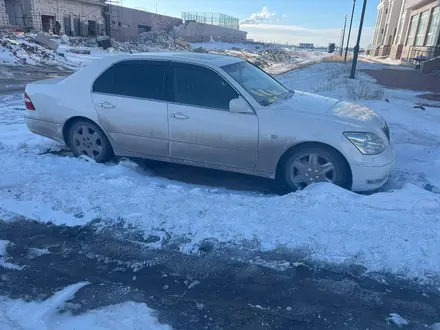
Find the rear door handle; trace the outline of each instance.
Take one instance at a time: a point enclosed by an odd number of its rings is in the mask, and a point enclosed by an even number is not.
[[[98,106],[102,108],[115,108],[115,106],[107,102],[103,102],[105,103],[99,103]]]
[[[169,116],[172,118],[179,119],[188,119],[188,116],[185,115],[181,113],[173,113]]]

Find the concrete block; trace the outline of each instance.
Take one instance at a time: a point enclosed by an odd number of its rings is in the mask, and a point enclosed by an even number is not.
[[[424,61],[421,65],[421,72],[424,74],[430,73],[437,70],[440,70],[440,56],[429,60]]]
[[[35,41],[40,44],[44,45],[50,49],[56,51],[59,45],[44,34],[42,33],[38,33],[35,37]]]

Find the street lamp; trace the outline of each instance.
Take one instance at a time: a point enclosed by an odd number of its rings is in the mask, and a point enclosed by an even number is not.
[[[349,28],[347,41],[347,45],[345,50],[344,63],[346,63],[348,50],[349,44],[351,33],[353,19],[354,15],[356,0],[353,0],[353,6],[351,16]]]
[[[350,80],[355,78],[355,74],[358,57],[359,52],[361,35],[362,31],[365,13],[366,10],[367,0],[364,0],[363,5],[361,17],[358,34],[357,38],[357,42],[354,48],[354,51],[352,64],[350,76]]]
[[[345,34],[347,19],[347,14],[345,14],[344,19],[344,25],[342,37],[342,40],[340,48],[340,55],[342,58],[342,54],[344,45]]]

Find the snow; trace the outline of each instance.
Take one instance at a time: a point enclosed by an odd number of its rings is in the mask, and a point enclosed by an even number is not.
[[[274,46],[264,46],[260,44],[251,43],[247,43],[233,42],[235,43],[227,42],[215,41],[213,42],[208,42],[190,43],[191,47],[195,49],[201,47],[207,50],[230,50],[234,48],[237,49],[247,50],[251,51],[255,51],[264,48],[274,48]]]
[[[302,191],[284,196],[271,196],[178,182],[154,176],[129,160],[123,160],[118,163],[98,164],[85,160],[46,154],[47,149],[57,150],[60,146],[56,143],[30,133],[24,125],[22,95],[0,96],[0,212],[0,218],[7,220],[19,215],[45,222],[70,225],[82,225],[97,218],[111,223],[121,218],[126,225],[135,227],[149,235],[183,237],[180,250],[186,253],[196,253],[199,242],[209,238],[239,246],[252,242],[256,249],[267,251],[282,247],[293,252],[300,250],[307,253],[304,261],[332,263],[356,263],[364,266],[371,272],[387,271],[406,277],[417,277],[422,280],[440,279],[440,257],[438,250],[440,239],[440,196],[420,188],[426,182],[440,187],[440,112],[436,108],[414,109],[415,92],[384,89],[383,100],[358,100],[381,114],[389,121],[397,155],[396,164],[389,182],[382,191],[369,195],[359,195],[328,184],[317,184]],[[359,74],[359,80],[347,81],[346,69],[335,63],[322,63],[285,74],[280,79],[290,87],[348,99],[347,86],[363,84],[370,90],[381,88],[363,74]],[[374,65],[360,63],[360,68]],[[150,247],[161,247],[159,241]]]
[[[0,267],[1,267],[14,270],[21,270],[24,268],[20,266],[12,263],[7,262],[4,257],[5,256],[7,255],[7,246],[9,243],[9,241],[5,240],[0,240]]]
[[[0,257],[5,255],[6,254],[6,250],[7,246],[9,243],[9,241],[5,240],[0,240]]]
[[[129,302],[117,305],[113,305],[89,311],[84,314],[74,316],[67,312],[62,314],[58,311],[63,308],[68,300],[72,299],[77,291],[89,283],[84,282],[71,285],[56,293],[47,300],[40,302],[26,302],[22,300],[14,300],[4,297],[0,297],[0,329],[5,330],[66,330],[79,329],[108,330],[130,329],[149,330],[172,330],[169,326],[158,322],[154,316],[153,311],[144,304]]]
[[[104,50],[100,48],[84,47],[73,47],[65,45],[60,45],[57,50],[57,54],[63,54],[64,58],[70,63],[76,66],[81,67],[86,66],[95,60],[101,59],[105,57],[114,55],[114,53]],[[72,52],[72,50],[89,51],[91,54],[79,54]]]
[[[388,318],[387,319],[388,322],[392,322],[393,323],[399,327],[405,326],[410,324],[409,323],[409,322],[398,314],[394,313],[390,313],[390,317]]]

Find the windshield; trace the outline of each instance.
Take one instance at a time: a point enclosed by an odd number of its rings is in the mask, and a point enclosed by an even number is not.
[[[259,104],[266,106],[280,100],[288,98],[293,94],[272,77],[256,66],[246,61],[239,62],[221,67],[230,75],[248,92],[252,95]]]
[[[271,104],[277,101],[287,99],[293,94],[277,81],[262,70],[256,66],[248,62],[244,61],[223,66],[222,69],[228,73],[259,103],[264,106]]]

